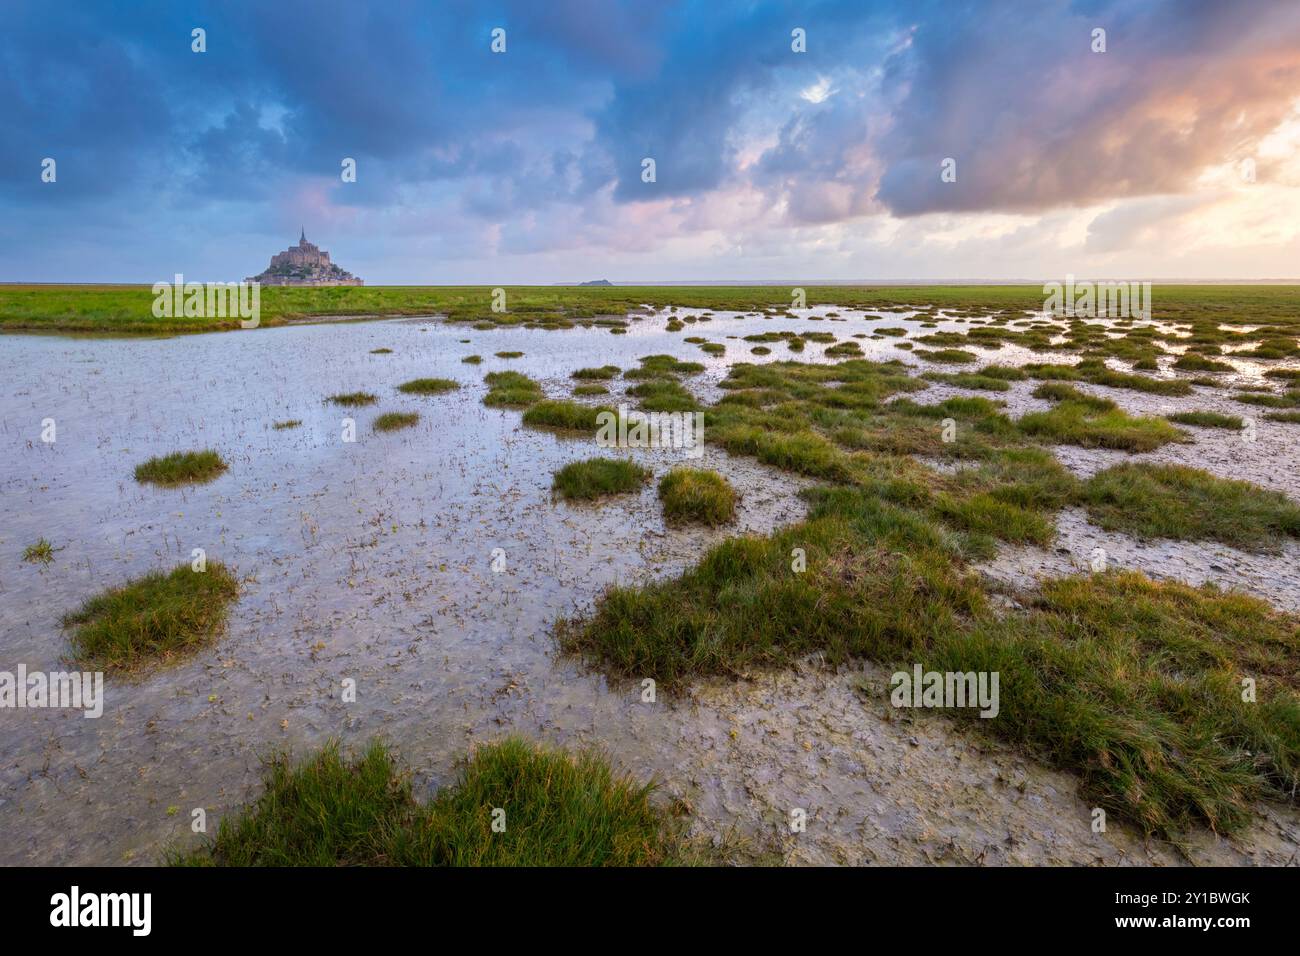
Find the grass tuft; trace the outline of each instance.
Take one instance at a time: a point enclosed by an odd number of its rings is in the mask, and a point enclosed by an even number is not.
[[[483,400],[484,404],[493,407],[504,407],[515,408],[526,407],[542,399],[544,394],[539,384],[521,373],[509,371],[488,373],[484,378],[489,387],[489,391]]]
[[[152,458],[136,467],[134,477],[137,482],[171,486],[190,483],[200,483],[213,480],[229,468],[216,451],[210,450],[193,452],[178,452],[165,456]]]
[[[607,380],[612,379],[619,375],[621,370],[618,366],[610,365],[606,365],[601,367],[579,369],[573,372],[571,377],[578,380]]]
[[[568,464],[555,473],[552,489],[568,500],[590,500],[609,495],[634,491],[647,482],[652,475],[649,470],[631,461],[601,457]]]
[[[1150,451],[1167,443],[1187,440],[1187,434],[1161,418],[1130,416],[1111,401],[1082,393],[1070,386],[1059,382],[1050,382],[1039,386],[1034,393],[1036,397],[1052,399],[1058,402],[1050,411],[1028,413],[1019,418],[1018,427],[1027,435],[1055,443],[1143,452]]]
[[[359,407],[374,404],[379,400],[376,395],[362,391],[357,391],[346,393],[338,393],[328,397],[325,401],[344,407]]]
[[[698,408],[698,403],[688,389],[672,379],[648,379],[633,386],[627,390],[627,395],[639,399],[639,407],[645,411],[658,412],[678,412],[693,411]]]
[[[1246,551],[1277,551],[1287,536],[1300,536],[1300,506],[1283,495],[1247,482],[1219,478],[1199,469],[1184,466],[1143,463],[1126,463],[1101,471],[1084,484],[1082,494],[1092,521],[1107,530],[1119,530],[1139,537],[1184,540],[1214,540]]]
[[[167,573],[153,572],[120,587],[111,589],[85,602],[79,610],[64,616],[63,625],[72,629],[71,642],[77,663],[92,670],[131,672],[181,653],[195,650],[215,640],[225,621],[228,608],[238,595],[238,582],[222,563],[208,562],[204,571],[195,571],[186,563]]]
[[[1171,364],[1173,368],[1186,371],[1207,372],[1217,373],[1234,371],[1233,366],[1193,353],[1186,353]]]
[[[1243,421],[1240,417],[1226,415],[1210,411],[1198,410],[1171,414],[1166,416],[1167,420],[1174,423],[1183,425],[1240,430],[1243,426]]]
[[[973,352],[952,348],[943,349],[914,349],[913,354],[927,361],[938,363],[959,364],[977,361],[977,357]]]
[[[524,413],[522,420],[525,425],[569,431],[583,431],[594,432],[598,424],[597,417],[602,412],[613,412],[609,409],[566,400],[542,400],[529,407]]]
[[[298,764],[281,755],[267,762],[262,797],[240,814],[223,819],[215,835],[195,851],[171,856],[172,865],[213,866],[650,866],[687,863],[677,825],[651,799],[653,790],[615,772],[603,758],[589,752],[573,755],[511,738],[476,749],[455,783],[441,790],[422,806],[413,798],[410,780],[389,748],[376,740],[357,758],[347,761],[333,742]],[[494,831],[494,813],[504,811],[504,831]]]
[[[374,421],[373,426],[374,430],[380,432],[388,432],[414,426],[419,420],[419,413],[409,412],[390,412],[379,415]]]
[[[33,544],[25,547],[22,557],[23,561],[30,563],[50,564],[53,560],[54,549],[51,543],[42,536]]]
[[[460,388],[458,383],[452,380],[441,378],[417,378],[401,384],[397,387],[399,391],[407,394],[430,395],[436,395]]]
[[[671,470],[660,480],[658,494],[663,503],[665,518],[671,523],[697,523],[714,526],[729,522],[735,518],[736,492],[722,475],[709,470],[680,467]]]

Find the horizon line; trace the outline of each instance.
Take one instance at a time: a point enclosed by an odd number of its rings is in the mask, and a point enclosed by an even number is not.
[[[803,285],[817,286],[1032,286],[1061,281],[1060,275],[1046,278],[982,279],[971,278],[913,279],[834,279],[815,278],[671,280],[579,280],[544,282],[399,282],[369,283],[355,288],[414,288],[571,287],[606,288],[725,286],[750,287]],[[1147,279],[1119,279],[1074,275],[1076,282],[1149,282],[1154,285],[1300,285],[1300,278],[1206,278],[1162,277]],[[0,280],[0,286],[135,286],[150,287],[160,280],[64,281],[36,280]],[[332,288],[324,286],[281,286],[285,288]],[[232,280],[208,279],[197,282],[226,282]]]

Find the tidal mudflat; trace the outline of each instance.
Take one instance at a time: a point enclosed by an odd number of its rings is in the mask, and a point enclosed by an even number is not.
[[[237,576],[241,594],[217,643],[142,679],[111,681],[102,720],[66,711],[7,711],[0,749],[0,825],[7,834],[0,863],[154,863],[167,848],[189,846],[192,808],[220,817],[257,795],[261,757],[273,749],[308,750],[333,737],[356,749],[380,735],[405,756],[425,794],[453,780],[457,759],[475,745],[517,734],[559,745],[592,745],[687,809],[691,832],[732,858],[802,862],[1287,862],[1300,848],[1300,823],[1285,804],[1260,801],[1255,819],[1228,839],[1193,826],[1175,847],[1119,820],[1099,834],[1073,775],[942,718],[901,716],[888,706],[888,669],[871,663],[831,669],[812,654],[791,668],[740,668],[739,679],[692,680],[645,701],[639,681],[606,677],[589,661],[556,652],[554,621],[588,613],[607,586],[663,581],[690,569],[711,546],[749,531],[761,536],[804,520],[818,478],[711,443],[707,408],[735,393],[735,365],[900,360],[918,388],[903,397],[920,405],[980,396],[1004,403],[1007,417],[1054,408],[1030,378],[990,393],[919,375],[1061,362],[1067,327],[1025,344],[980,340],[976,362],[915,358],[900,343],[970,331],[971,316],[822,306],[795,315],[653,308],[611,328],[475,328],[430,317],[294,326],[153,340],[89,340],[12,336],[0,340],[0,432],[10,450],[0,462],[0,653],[33,669],[57,670],[69,647],[61,619],[99,591],[205,553]],[[590,437],[523,426],[520,409],[485,405],[485,374],[512,370],[538,382],[547,399],[570,399],[579,368],[629,370],[656,353],[704,365],[682,383],[706,409],[705,456],[688,462],[673,449],[618,451],[653,472],[654,482],[605,500],[571,503],[552,493],[553,472],[601,452]],[[1044,577],[1072,571],[1100,546],[1117,568],[1239,587],[1294,610],[1295,539],[1240,561],[1211,541],[1134,542],[1096,528],[1070,507],[1051,515],[1052,542],[1002,542],[980,567],[1014,605]],[[1247,455],[1237,431],[1196,428],[1148,453],[1054,444],[1054,455],[1079,479],[1121,460],[1178,461],[1295,495],[1294,424],[1259,420]],[[1080,381],[1075,386],[1146,418],[1195,409],[1244,415],[1258,410],[1230,396],[1289,363],[1232,356],[1232,372],[1173,396]],[[717,470],[737,492],[734,522],[717,526],[665,522],[655,483],[679,464]],[[228,467],[204,484],[140,485],[133,477],[139,463],[189,448],[213,449]],[[636,381],[611,375],[589,404],[618,405]],[[380,414],[415,414],[417,421],[394,432],[372,428]],[[795,838],[787,824],[791,808],[806,808],[814,825]],[[1157,362],[1155,381],[1187,381],[1168,354]],[[423,394],[398,387],[418,378],[458,384]],[[53,561],[23,562],[24,548],[48,540]],[[338,406],[329,397],[367,392],[375,402]],[[37,440],[43,419],[57,423],[55,442]],[[933,458],[920,448],[902,450],[920,467]],[[355,681],[356,703],[342,700],[342,682]],[[1153,326],[1174,340],[1181,329]]]

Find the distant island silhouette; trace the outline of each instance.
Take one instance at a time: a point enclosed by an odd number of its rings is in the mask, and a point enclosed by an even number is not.
[[[364,281],[331,262],[329,253],[305,239],[305,226],[301,231],[298,244],[272,256],[268,268],[262,273],[245,280],[265,285],[298,286],[363,286]]]

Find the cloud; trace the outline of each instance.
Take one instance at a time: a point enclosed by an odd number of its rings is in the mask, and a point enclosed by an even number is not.
[[[247,275],[250,243],[278,247],[303,222],[344,259],[340,245],[315,227],[366,231],[349,266],[366,276],[483,256],[521,261],[646,262],[670,253],[730,272],[778,262],[833,262],[850,271],[862,258],[912,268],[893,246],[905,237],[919,250],[998,249],[1029,264],[1034,242],[1065,255],[1117,256],[1222,206],[1242,200],[1206,178],[1246,157],[1256,157],[1261,182],[1294,185],[1300,81],[1300,5],[1247,0],[1232,5],[1186,0],[953,4],[934,0],[865,4],[857,0],[726,5],[703,1],[580,0],[357,4],[340,0],[237,0],[188,6],[162,0],[76,5],[51,18],[45,2],[9,0],[0,12],[0,100],[8,106],[0,152],[0,212],[25,240],[0,235],[12,274],[83,278],[67,247],[98,248],[98,265],[171,272],[179,235],[203,232],[211,271]],[[40,183],[40,159],[58,159],[58,185]],[[193,27],[206,28],[208,53],[189,51]],[[495,26],[508,31],[505,55],[488,47]],[[357,160],[357,182],[338,178],[343,157]],[[1107,52],[1091,52],[1091,30],[1107,29]],[[944,157],[957,160],[957,182],[939,179]],[[790,49],[795,27],[806,30],[807,53]],[[656,183],[640,179],[645,157],[656,160]]]
[[[1204,169],[1250,150],[1288,115],[1300,84],[1300,6],[1246,0],[1232,5],[1205,3],[1094,4],[1089,14],[1063,2],[1039,5],[1037,16],[1025,17],[1023,4],[1006,3],[970,9],[946,23],[928,22],[918,27],[891,80],[901,95],[893,129],[880,146],[885,171],[877,197],[896,215],[909,216],[935,211],[1031,211],[1188,189]],[[945,156],[957,159],[957,182],[941,182],[938,165]],[[1090,41],[1094,27],[1106,28],[1106,53],[1093,53]]]

